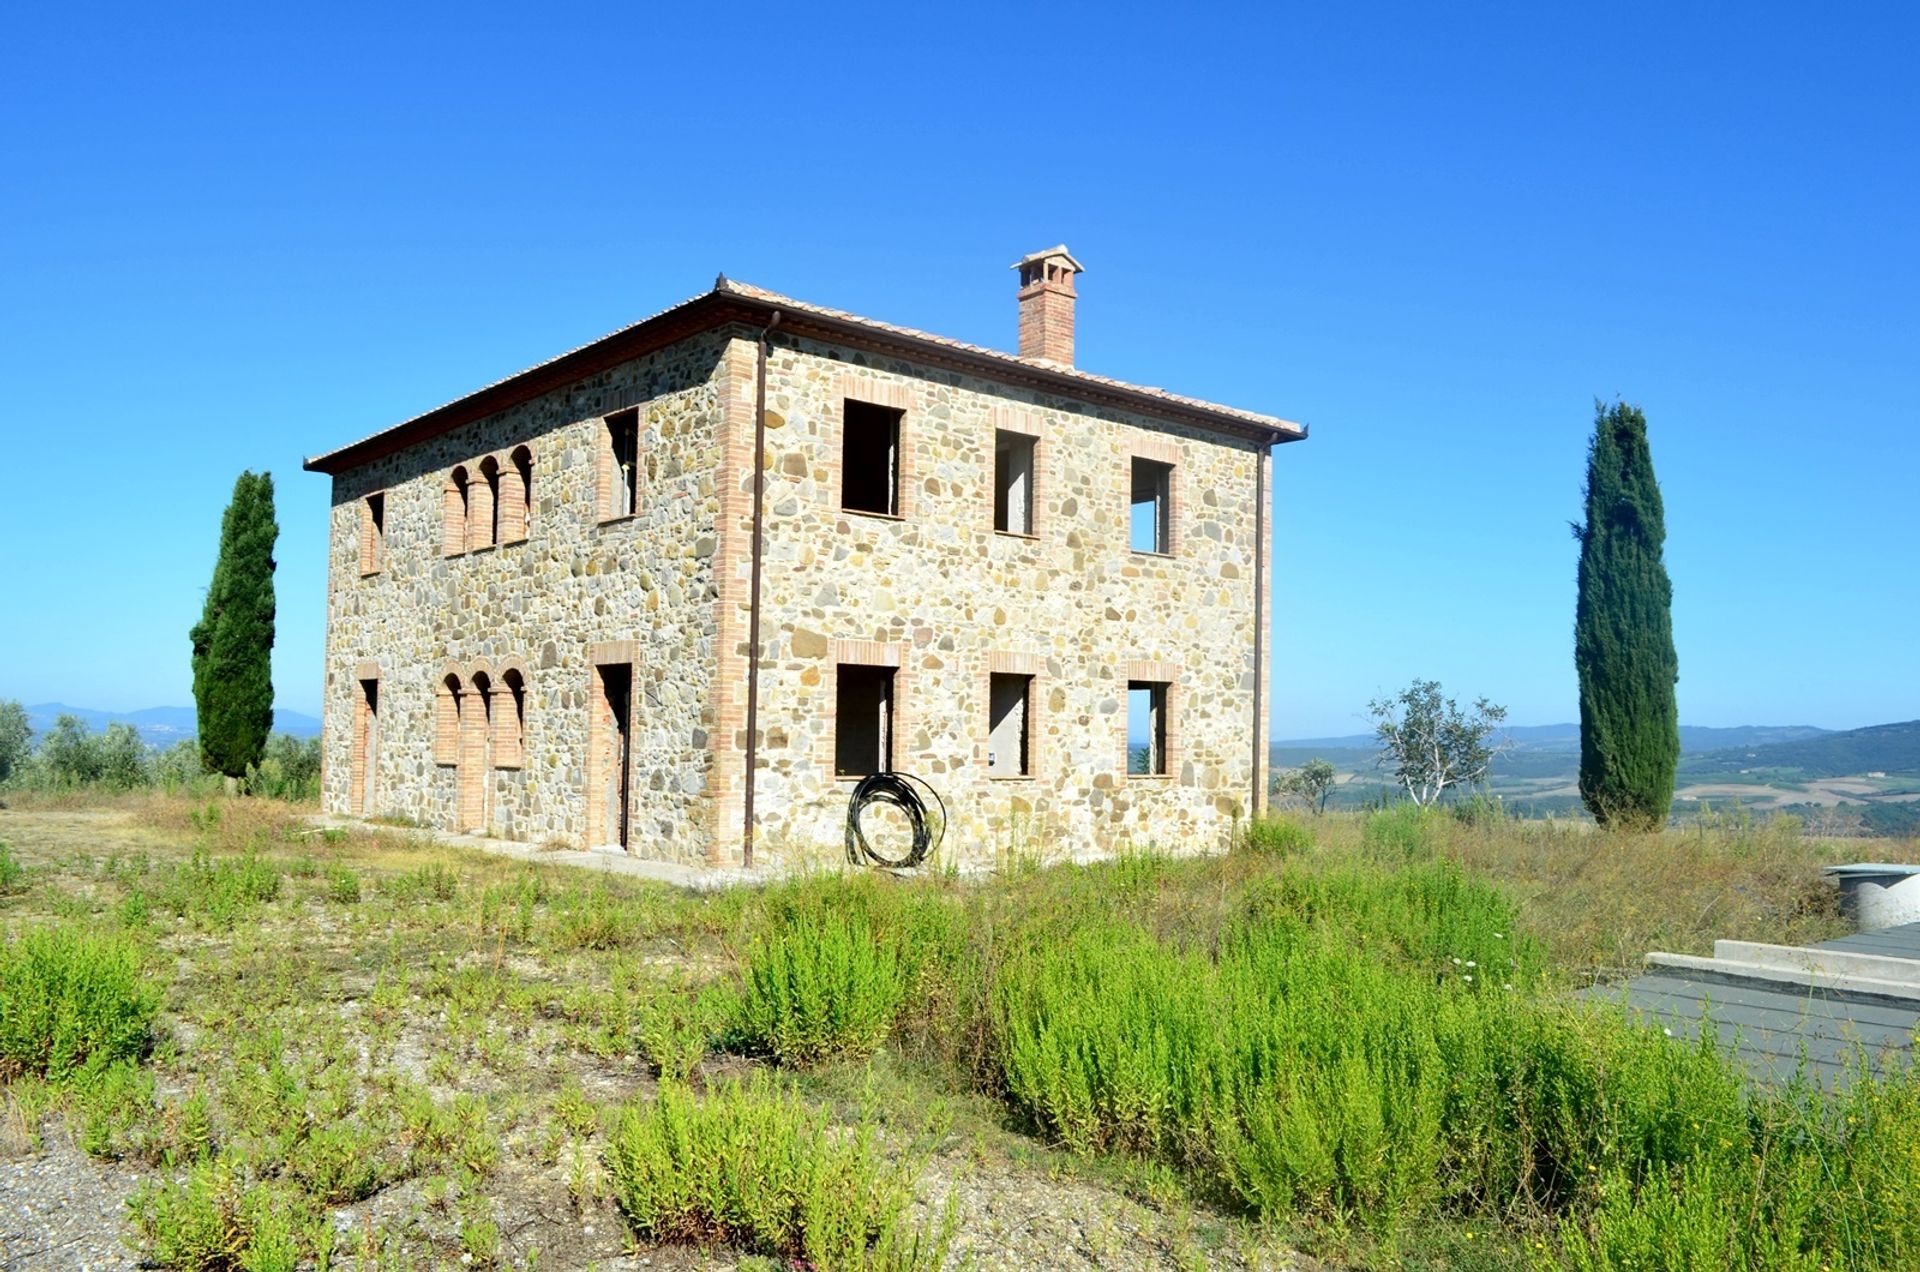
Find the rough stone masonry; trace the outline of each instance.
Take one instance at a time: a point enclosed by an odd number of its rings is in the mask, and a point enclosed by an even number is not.
[[[1090,374],[1072,366],[1077,263],[1063,246],[1019,261],[1020,354],[1001,353],[801,302],[721,278],[707,294],[306,464],[333,477],[325,682],[323,797],[326,811],[699,864],[739,865],[751,752],[755,844],[774,857],[838,845],[852,785],[877,768],[913,772],[938,788],[950,813],[946,851],[961,861],[1006,853],[1218,846],[1263,793],[1270,601],[1263,548],[1272,445],[1306,435],[1292,423]],[[746,733],[749,678],[758,683],[757,730]],[[765,480],[757,538],[755,476]],[[748,643],[757,602],[761,642]]]

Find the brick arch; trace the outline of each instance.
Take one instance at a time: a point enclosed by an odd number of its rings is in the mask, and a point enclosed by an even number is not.
[[[434,705],[433,760],[436,765],[451,766],[459,763],[460,722],[465,699],[469,693],[463,669],[457,663],[447,662],[434,679]]]
[[[497,509],[498,541],[503,544],[523,541],[527,538],[532,512],[532,486],[533,452],[527,444],[513,447],[500,467]]]
[[[469,479],[467,467],[460,465],[452,469],[443,487],[443,555],[449,557],[463,554],[468,549],[467,532],[469,516]]]
[[[469,524],[467,540],[469,550],[494,547],[498,541],[498,509],[501,465],[497,456],[489,455],[477,461],[469,499]]]
[[[516,655],[501,661],[494,683],[494,767],[500,769],[518,769],[524,767],[528,698],[528,675],[524,659]]]

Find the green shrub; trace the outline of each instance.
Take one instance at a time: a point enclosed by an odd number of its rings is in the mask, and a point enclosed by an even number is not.
[[[664,1082],[656,1100],[628,1105],[619,1114],[608,1144],[607,1161],[616,1200],[637,1235],[653,1242],[730,1246],[745,1252],[793,1260],[821,1270],[938,1268],[944,1259],[947,1233],[928,1234],[907,1225],[916,1168],[877,1143],[871,1122],[840,1132],[793,1094],[778,1091],[764,1079],[718,1085],[699,1101],[680,1083]]]
[[[449,901],[457,895],[459,887],[458,875],[444,862],[435,862],[420,867],[412,871],[387,878],[382,889],[400,902]]]
[[[835,1057],[855,1057],[871,1053],[885,1040],[905,992],[906,975],[897,949],[878,940],[865,913],[831,913],[817,907],[788,916],[756,940],[748,954],[745,982],[733,1014],[733,1037],[747,1048],[771,1055],[783,1063],[808,1064]]]
[[[248,1180],[236,1162],[217,1160],[194,1166],[181,1182],[144,1184],[128,1202],[129,1216],[156,1264],[186,1272],[291,1272],[299,1266],[302,1250],[297,1234],[311,1222],[310,1205],[297,1193]]]
[[[1310,828],[1285,815],[1255,817],[1244,828],[1237,846],[1247,852],[1278,857],[1293,856],[1309,851],[1314,846],[1314,835]]]
[[[0,896],[25,891],[26,870],[13,855],[7,843],[0,842]]]
[[[1403,800],[1367,816],[1362,829],[1362,845],[1373,855],[1387,862],[1407,862],[1426,859],[1432,855],[1443,814]]]
[[[190,861],[175,870],[157,898],[175,913],[213,930],[227,930],[278,896],[281,885],[281,874],[275,863],[252,852],[233,858],[215,858],[203,851],[196,851]]]
[[[361,885],[359,877],[354,871],[347,867],[335,865],[327,869],[327,895],[329,900],[341,904],[356,904],[361,898]]]
[[[142,961],[131,939],[117,932],[91,932],[65,925],[30,929],[18,939],[0,948],[0,1080],[26,1073],[60,1081],[83,1066],[137,1058],[146,1045],[159,1003],[158,992],[142,981]]]
[[[734,1010],[733,996],[725,985],[710,985],[696,992],[683,985],[673,985],[650,996],[639,1008],[637,1034],[642,1052],[661,1078],[684,1082],[704,1056]]]

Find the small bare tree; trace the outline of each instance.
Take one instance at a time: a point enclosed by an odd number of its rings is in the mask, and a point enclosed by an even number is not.
[[[1368,706],[1381,749],[1378,766],[1390,770],[1415,803],[1425,806],[1436,803],[1450,787],[1482,784],[1494,758],[1508,749],[1511,743],[1494,737],[1506,718],[1507,710],[1483,697],[1476,700],[1470,713],[1462,710],[1453,699],[1444,697],[1438,682],[1417,680],[1396,695],[1377,699]]]
[[[1316,757],[1304,765],[1280,775],[1276,784],[1280,793],[1296,797],[1317,814],[1323,812],[1328,798],[1337,780],[1337,773],[1332,763]]]

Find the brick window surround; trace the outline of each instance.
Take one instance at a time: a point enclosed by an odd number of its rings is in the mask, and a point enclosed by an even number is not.
[[[1179,555],[1183,499],[1181,487],[1181,446],[1173,439],[1140,437],[1133,440],[1127,447],[1127,501],[1122,510],[1122,530],[1125,541],[1132,547],[1132,483],[1137,460],[1165,467],[1164,524],[1161,528],[1160,543],[1155,550],[1131,549],[1143,555],[1175,556]]]
[[[638,408],[626,408],[605,416],[598,431],[595,466],[596,519],[602,523],[621,520],[636,514],[641,497],[640,417]]]
[[[914,431],[913,391],[909,384],[875,376],[841,372],[834,381],[834,402],[825,449],[830,477],[828,484],[833,511],[849,515],[905,520],[913,516],[919,476]],[[893,512],[889,513],[847,507],[844,463],[848,403],[895,412],[898,418],[895,439]]]
[[[463,464],[452,470],[443,488],[442,533],[442,554],[447,557],[462,555],[467,549],[467,538],[470,515],[470,482],[468,470]]]
[[[364,497],[360,502],[360,554],[359,569],[362,576],[380,573],[385,567],[385,492],[374,492]]]
[[[889,718],[891,741],[889,760],[893,768],[912,770],[911,758],[902,752],[909,733],[910,675],[904,665],[903,648],[899,643],[852,639],[834,639],[829,642],[821,701],[838,705],[840,691],[839,674],[842,666],[890,669],[892,673]],[[823,771],[841,781],[850,782],[860,780],[856,775],[839,775],[839,722],[836,716],[820,740],[822,751],[819,758]]]
[[[1122,781],[1166,782],[1177,781],[1184,755],[1179,722],[1184,693],[1177,664],[1160,660],[1134,659],[1121,667],[1122,683],[1129,690],[1153,685],[1162,689],[1160,732],[1163,749],[1162,772],[1130,773],[1131,749],[1129,711],[1120,712],[1118,770]]]
[[[1045,502],[1050,489],[1045,469],[1049,458],[1049,445],[1037,414],[1018,408],[995,406],[990,414],[992,431],[987,440],[987,470],[989,493],[985,508],[986,526],[992,532],[1018,539],[1039,539],[1043,532]],[[1017,517],[1009,518],[1009,528],[1001,528],[1001,509],[1005,495],[1002,489],[1002,447],[1007,446],[1015,457],[1024,441],[1027,452],[1027,471],[1024,475],[1026,513],[1024,529],[1010,528],[1019,521]]]
[[[976,691],[980,705],[975,747],[977,764],[994,780],[1031,780],[1043,772],[1044,752],[1042,741],[1041,709],[1046,690],[1045,658],[1033,652],[996,649],[989,652],[975,678]],[[1017,677],[1026,680],[1025,739],[1025,770],[1004,770],[991,766],[994,691],[995,681],[1005,677]]]

